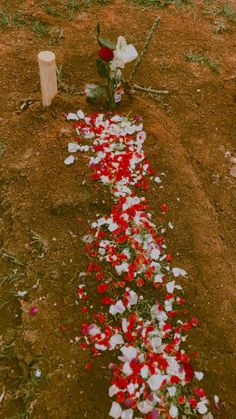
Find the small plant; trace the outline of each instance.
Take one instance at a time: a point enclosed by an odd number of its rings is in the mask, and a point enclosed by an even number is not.
[[[231,4],[227,3],[229,4],[224,4],[221,8],[216,10],[216,14],[225,16],[227,18],[231,20],[235,20],[236,18],[236,12],[231,5]]]
[[[191,51],[188,51],[190,52],[184,54],[185,60],[188,62],[190,62],[208,66],[213,72],[218,73],[219,73],[219,62],[216,60],[212,59],[207,56],[207,54],[203,54],[195,53]]]
[[[48,24],[45,23],[38,20],[34,20],[32,23],[31,27],[34,32],[39,36],[41,37],[44,36],[44,37],[49,36],[49,33],[50,29],[48,25]]]
[[[121,100],[122,95],[124,91],[125,84],[122,72],[126,64],[136,59],[138,54],[134,46],[130,44],[127,44],[125,38],[119,35],[116,46],[109,40],[105,39],[100,36],[100,25],[97,23],[97,41],[100,48],[98,53],[99,57],[96,62],[99,76],[107,82],[104,84],[96,84],[98,85],[90,84],[86,85],[85,93],[86,93],[88,99],[92,100],[102,96],[106,97],[106,102],[109,109],[115,109],[117,105]]]
[[[56,27],[52,32],[52,41],[54,44],[58,44],[59,43],[63,40],[64,36],[64,32],[63,28],[60,27]]]
[[[56,8],[48,3],[49,2],[43,1],[40,5],[42,8],[46,13],[56,17],[59,17],[61,13],[60,12],[58,9],[59,8]]]
[[[57,65],[56,67],[56,71],[57,81],[61,82],[62,80],[62,65]]]
[[[22,11],[20,10],[13,16],[12,20],[15,25],[19,27],[22,27],[26,25],[27,23],[22,14]]]
[[[29,243],[34,246],[37,251],[43,254],[44,253],[48,250],[48,244],[46,240],[42,238],[39,234],[33,231],[31,231],[32,237],[33,240]]]
[[[224,21],[220,21],[216,22],[216,24],[217,25],[214,29],[213,31],[215,34],[219,34],[225,31],[227,30],[225,29],[227,29],[225,24]]]
[[[66,9],[67,15],[69,20],[72,20],[75,12],[79,10],[80,8],[80,6],[78,0],[70,0],[68,6],[67,4]]]
[[[10,23],[10,18],[7,12],[3,10],[0,10],[0,29],[3,29],[7,27]]]

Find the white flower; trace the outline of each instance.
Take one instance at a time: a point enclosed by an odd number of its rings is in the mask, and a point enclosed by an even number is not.
[[[202,380],[202,379],[204,376],[205,375],[201,372],[199,372],[195,371],[194,374],[197,380],[200,380],[198,381]]]
[[[153,403],[147,400],[148,401],[145,401],[139,402],[137,406],[140,412],[143,412],[141,413],[146,414],[152,411],[153,409]]]
[[[72,142],[68,144],[68,151],[69,153],[73,153],[78,151],[78,144],[74,142]]]
[[[170,396],[173,397],[175,396],[176,392],[176,387],[172,386],[173,387],[168,387],[167,389]]]
[[[125,362],[125,364],[124,364],[122,369],[125,375],[128,376],[132,374],[133,372],[133,371],[130,366],[129,362]]]
[[[130,383],[127,387],[128,392],[132,395],[135,391],[135,389],[136,389],[134,384],[132,383]]]
[[[113,402],[110,410],[109,415],[110,416],[115,419],[117,419],[121,417],[122,411],[122,410],[119,404],[115,402]]]
[[[151,252],[151,258],[155,260],[159,260],[158,259],[160,255],[160,252],[158,248],[154,248]]]
[[[114,231],[119,227],[117,223],[111,222],[110,223],[108,228],[110,232],[113,232]]]
[[[120,314],[122,314],[125,310],[126,309],[121,300],[118,300],[116,303],[116,304],[110,306],[109,313],[113,315]]]
[[[69,113],[67,116],[67,120],[78,120],[78,116],[77,115],[73,113]]]
[[[113,335],[110,339],[109,345],[110,350],[112,350],[118,345],[124,344],[124,342],[122,336],[120,334],[117,334]]]
[[[85,117],[85,115],[83,111],[82,110],[78,110],[77,113],[78,118],[80,119],[84,119]]]
[[[208,407],[206,406],[208,402],[206,399],[203,400],[197,403],[197,411],[201,414],[203,414],[207,413],[208,409]]]
[[[148,366],[145,365],[145,367],[144,365],[140,371],[140,374],[143,379],[144,377],[144,379],[148,377],[149,373],[149,369]]]
[[[94,324],[93,324],[89,326],[88,329],[88,333],[90,336],[94,336],[101,333],[101,329]]]
[[[35,377],[37,378],[41,378],[42,374],[41,370],[37,368],[35,371]]]
[[[133,417],[133,410],[131,409],[126,409],[128,410],[123,410],[121,415],[121,419],[132,419]]]
[[[64,160],[64,164],[66,165],[70,165],[74,163],[75,159],[75,157],[71,155],[69,156]]]
[[[124,64],[128,63],[136,59],[138,55],[137,51],[133,45],[131,44],[127,44],[125,38],[121,36],[119,36],[118,39],[115,52],[115,57],[123,61]]]
[[[173,293],[173,292],[175,288],[175,280],[171,281],[166,284],[166,288],[168,292],[169,293]]]
[[[169,415],[170,413],[171,418],[174,418],[178,417],[178,409],[175,405],[171,404],[171,406],[169,410]]]
[[[127,297],[129,303],[132,307],[132,305],[136,305],[138,301],[138,297],[136,293],[135,292],[131,290],[130,292],[129,290],[129,295]]]
[[[126,361],[130,361],[135,358],[137,357],[137,349],[131,346],[127,347],[125,346],[121,348],[121,351],[123,355],[124,360]]]
[[[188,273],[184,270],[179,268],[173,268],[172,270],[173,274],[175,277],[182,276],[186,276],[187,274]]]
[[[112,397],[117,394],[120,390],[116,385],[113,385],[109,387],[109,397]]]
[[[159,389],[160,388],[162,383],[168,376],[159,374],[155,374],[151,376],[148,381],[147,381],[151,389],[152,390],[154,391]]]

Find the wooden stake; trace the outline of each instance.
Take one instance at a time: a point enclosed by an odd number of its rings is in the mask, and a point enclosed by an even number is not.
[[[50,51],[41,51],[38,55],[38,59],[40,74],[40,79],[42,96],[42,100],[43,106],[50,106],[53,99],[57,93],[57,86],[56,67],[55,54]]]

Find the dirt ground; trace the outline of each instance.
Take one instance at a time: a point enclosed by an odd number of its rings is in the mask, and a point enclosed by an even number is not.
[[[87,104],[81,93],[86,83],[96,80],[95,60],[97,51],[95,25],[99,20],[106,36],[114,40],[122,33],[140,51],[155,16],[160,15],[161,21],[145,59],[136,75],[135,82],[146,87],[168,89],[170,95],[154,97],[139,92],[124,101],[122,112],[142,113],[148,137],[145,148],[154,169],[161,175],[164,188],[149,191],[151,211],[157,215],[160,203],[167,202],[171,208],[168,217],[175,227],[167,236],[167,243],[177,265],[187,270],[190,276],[185,285],[185,291],[191,313],[200,319],[199,328],[190,334],[189,345],[199,353],[198,369],[205,373],[204,387],[212,401],[214,395],[220,396],[221,410],[212,410],[214,418],[236,419],[236,284],[236,178],[229,174],[234,163],[229,159],[236,156],[236,43],[235,16],[224,5],[223,1],[207,1],[181,7],[172,5],[161,10],[122,0],[84,5],[77,9],[74,2],[20,0],[0,1],[0,155],[0,235],[1,257],[0,280],[0,417],[5,418],[80,418],[97,419],[108,418],[110,402],[108,395],[109,377],[107,356],[95,359],[92,370],[88,371],[83,367],[89,360],[88,354],[80,349],[79,340],[81,324],[84,319],[77,302],[76,288],[81,280],[79,274],[86,269],[87,261],[82,240],[97,213],[106,214],[111,206],[109,194],[89,180],[86,158],[81,156],[75,165],[66,167],[63,162],[67,154],[67,144],[74,136],[72,126],[64,120],[63,113],[81,108],[87,112],[94,111],[96,107]],[[45,48],[56,52],[60,93],[51,108],[41,108],[37,62],[37,53]],[[195,62],[201,53],[205,57],[201,63],[186,61],[185,54]],[[38,314],[30,315],[31,307],[38,307]],[[22,304],[21,291],[27,291]],[[42,372],[41,378],[36,377],[38,369]]]

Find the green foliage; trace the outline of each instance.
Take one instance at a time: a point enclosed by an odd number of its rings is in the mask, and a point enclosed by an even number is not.
[[[48,2],[44,1],[40,3],[40,5],[46,13],[56,17],[59,17],[61,14],[60,10],[58,9],[60,8],[57,8],[49,4]]]
[[[188,51],[190,52],[184,54],[185,60],[188,62],[190,62],[208,66],[213,72],[218,74],[219,72],[219,62],[216,60],[209,57],[208,56],[207,54],[203,54],[195,53],[191,51]]]
[[[6,11],[2,10],[0,10],[0,29],[3,29],[7,27],[10,23],[10,17]]]
[[[217,9],[216,9],[215,13],[219,15],[222,15],[231,20],[235,20],[236,18],[236,11],[229,2],[228,4],[224,4],[221,8]]]
[[[98,72],[100,76],[100,77],[105,78],[109,77],[109,73],[106,63],[101,59],[97,59],[96,63]]]
[[[219,34],[227,30],[227,28],[224,21],[223,20],[221,21],[216,22],[216,26],[213,31],[215,34]]]
[[[27,23],[27,22],[23,16],[21,9],[20,11],[19,9],[13,17],[12,20],[15,25],[19,27],[22,27],[26,25]]]
[[[97,86],[93,89],[90,91],[89,98],[91,99],[95,99],[105,94],[106,92],[106,87],[102,85],[99,85]]]
[[[99,36],[97,39],[100,46],[105,47],[112,49],[115,49],[116,47],[116,45],[111,41],[107,39],[103,38]]]
[[[32,24],[31,25],[32,30],[39,36],[41,37],[45,37],[49,36],[50,29],[48,24],[45,23],[39,20],[33,20]]]

